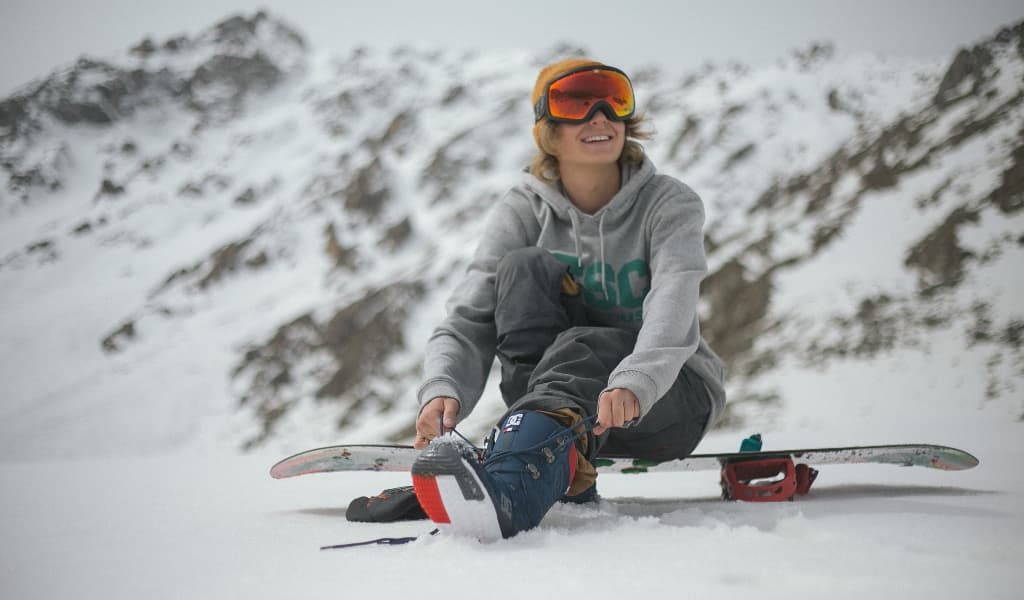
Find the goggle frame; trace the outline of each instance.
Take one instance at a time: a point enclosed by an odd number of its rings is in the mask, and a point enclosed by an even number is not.
[[[587,122],[600,110],[612,121],[626,121],[634,115],[636,110],[636,99],[631,80],[625,72],[615,67],[604,65],[589,65],[575,68],[560,74],[547,83],[542,94],[534,107],[535,123],[547,118],[551,122],[577,124]],[[621,116],[617,115],[612,105],[607,101],[603,99],[593,104],[583,118],[576,118],[558,117],[551,114],[549,98],[551,87],[558,82],[572,75],[589,71],[607,71],[620,74],[627,84],[631,99],[631,108],[629,113]]]

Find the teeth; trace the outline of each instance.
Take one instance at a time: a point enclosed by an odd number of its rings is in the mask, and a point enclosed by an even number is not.
[[[586,143],[601,141],[607,141],[611,139],[609,136],[591,136],[584,139],[583,141]]]

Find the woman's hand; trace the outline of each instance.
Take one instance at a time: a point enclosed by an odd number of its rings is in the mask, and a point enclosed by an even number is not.
[[[631,421],[640,417],[640,407],[638,398],[631,390],[621,388],[604,391],[599,397],[597,422],[593,429],[595,435],[602,435],[607,429],[621,427]]]
[[[459,403],[456,399],[448,397],[435,397],[426,404],[420,412],[416,422],[416,435],[413,447],[417,449],[424,449],[432,439],[453,430],[456,424],[459,407]],[[437,431],[443,418],[444,433]]]

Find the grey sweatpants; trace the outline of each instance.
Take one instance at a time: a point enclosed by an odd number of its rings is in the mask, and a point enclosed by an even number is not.
[[[633,350],[637,337],[636,332],[591,324],[581,297],[562,294],[560,285],[568,269],[547,251],[539,248],[524,248],[510,253],[499,263],[496,275],[496,303],[497,353],[502,369],[501,393],[510,413],[522,410],[554,411],[568,407],[584,417],[597,414],[599,393],[606,388],[610,372]],[[587,456],[589,460],[600,454],[623,454],[637,458],[660,460],[684,457],[692,453],[703,435],[711,410],[710,396],[702,381],[692,370],[684,365],[675,383],[636,427],[611,429],[599,437],[590,434]]]

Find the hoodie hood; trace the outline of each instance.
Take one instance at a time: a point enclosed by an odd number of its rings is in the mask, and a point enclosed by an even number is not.
[[[534,194],[542,199],[554,212],[559,219],[569,221],[574,213],[580,218],[588,218],[601,219],[607,212],[611,220],[617,215],[622,215],[629,211],[635,203],[640,191],[657,173],[651,160],[645,156],[639,164],[625,164],[620,166],[621,185],[619,190],[608,204],[592,215],[584,214],[565,196],[559,184],[549,184],[526,172],[519,187],[529,194]]]
[[[558,220],[569,223],[572,231],[577,267],[582,271],[584,250],[580,235],[581,221],[590,220],[597,220],[598,241],[597,254],[601,264],[606,264],[606,248],[604,234],[606,220],[611,227],[617,225],[630,211],[635,204],[643,187],[654,178],[656,171],[652,162],[645,156],[639,164],[628,163],[620,166],[621,186],[610,202],[592,215],[583,212],[572,203],[562,190],[560,184],[549,184],[526,172],[521,186],[526,193],[537,196],[547,205]],[[607,283],[602,276],[601,283],[604,294],[608,295]]]

